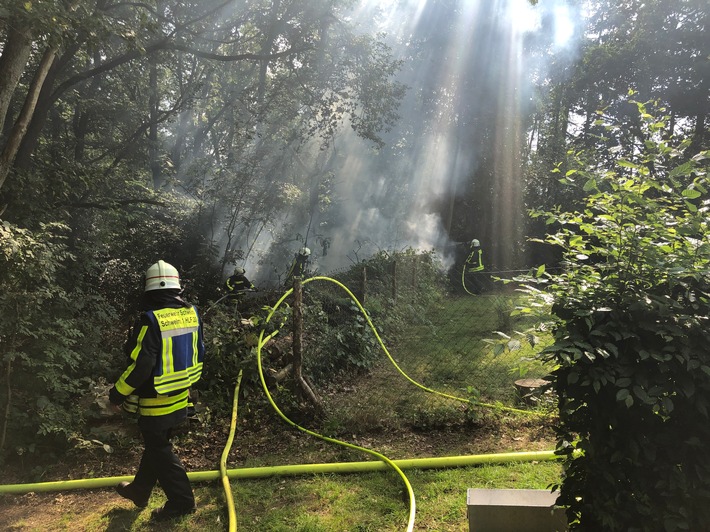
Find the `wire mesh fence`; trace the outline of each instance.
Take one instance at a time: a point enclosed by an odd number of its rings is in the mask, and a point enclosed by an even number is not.
[[[534,324],[510,313],[523,297],[514,285],[495,282],[498,277],[511,276],[514,272],[478,272],[473,274],[442,276],[431,256],[411,254],[395,259],[385,258],[343,271],[303,279],[303,318],[301,338],[304,383],[314,395],[303,394],[301,389],[288,384],[293,362],[294,334],[288,324],[266,349],[265,362],[272,376],[269,387],[275,402],[295,422],[306,420],[309,426],[332,436],[365,434],[386,429],[437,429],[474,420],[490,409],[539,412],[542,407],[535,387],[549,371],[534,355],[549,340],[544,333],[535,336],[520,334]],[[284,303],[294,305],[290,296]]]

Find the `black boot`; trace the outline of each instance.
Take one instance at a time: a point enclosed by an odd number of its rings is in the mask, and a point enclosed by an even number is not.
[[[170,508],[167,503],[162,507],[154,509],[151,513],[151,519],[155,521],[164,521],[173,519],[191,514],[197,510],[195,506],[180,509]]]
[[[122,497],[132,501],[138,508],[146,508],[151,494],[146,494],[148,495],[138,493],[134,485],[125,481],[120,483],[115,487],[115,491]]]

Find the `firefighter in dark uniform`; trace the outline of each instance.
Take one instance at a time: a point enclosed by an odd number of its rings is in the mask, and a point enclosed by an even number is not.
[[[303,277],[307,270],[308,261],[312,251],[307,247],[303,247],[294,256],[294,260],[286,277],[286,286],[291,286],[294,277]]]
[[[237,300],[242,293],[249,290],[256,290],[255,286],[249,280],[245,275],[245,269],[240,267],[236,267],[233,274],[225,282],[225,288],[226,288],[229,300]]]
[[[479,240],[473,239],[470,244],[470,250],[463,267],[461,280],[464,290],[471,295],[476,295],[482,293],[483,287],[478,272],[481,272],[485,269],[482,261],[482,251]]]
[[[480,242],[476,239],[473,239],[471,242],[470,252],[467,258],[465,263],[465,267],[468,272],[475,272],[482,271],[484,268],[482,261],[482,250],[480,246]]]
[[[161,260],[151,266],[146,273],[142,313],[132,330],[126,346],[128,365],[109,392],[110,403],[129,411],[136,411],[140,430],[144,441],[144,449],[138,470],[132,482],[121,482],[115,489],[120,495],[142,508],[147,506],[153,488],[159,482],[167,497],[165,505],[152,511],[152,520],[166,520],[193,513],[196,507],[193,491],[186,472],[179,458],[174,453],[170,439],[174,428],[186,420],[190,386],[200,379],[205,351],[201,318],[195,308],[180,297],[181,290],[178,272],[173,266]]]

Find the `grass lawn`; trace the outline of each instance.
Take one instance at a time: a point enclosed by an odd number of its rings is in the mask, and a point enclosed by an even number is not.
[[[408,523],[409,507],[403,483],[395,473],[383,471],[359,474],[336,474],[230,481],[237,519],[237,529],[248,532],[376,532],[405,530]],[[137,509],[108,490],[73,491],[62,494],[43,494],[0,498],[0,524],[3,530],[46,531],[211,531],[227,530],[229,521],[224,492],[216,482],[194,484],[199,511],[195,515],[165,524],[150,523],[148,510]],[[431,530],[443,532],[463,532],[468,530],[466,496],[468,488],[490,488],[543,489],[560,478],[560,465],[556,462],[530,462],[445,469],[405,470],[416,497],[415,530]],[[154,508],[164,504],[164,494],[156,489],[148,507]]]

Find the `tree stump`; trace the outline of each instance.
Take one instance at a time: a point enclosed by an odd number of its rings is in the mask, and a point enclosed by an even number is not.
[[[547,380],[538,378],[528,378],[524,379],[515,380],[515,385],[519,402],[531,406],[536,405],[539,401],[543,392],[542,391],[543,386],[549,383]]]

